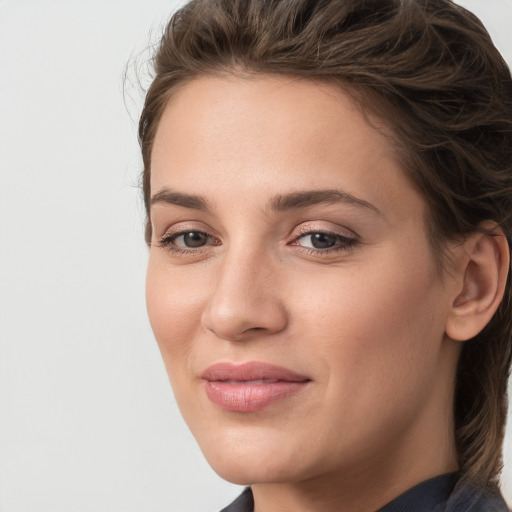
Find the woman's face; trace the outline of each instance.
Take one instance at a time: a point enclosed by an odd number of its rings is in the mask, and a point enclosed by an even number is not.
[[[257,78],[198,78],[175,93],[165,111],[157,132],[152,155],[151,204],[152,239],[147,279],[147,303],[150,320],[182,413],[210,463],[223,478],[239,483],[296,481],[342,471],[365,473],[399,464],[430,460],[440,445],[450,445],[450,406],[458,347],[444,335],[448,312],[453,301],[449,285],[437,275],[424,230],[425,204],[402,172],[384,136],[370,125],[340,88],[290,78],[261,76]]]

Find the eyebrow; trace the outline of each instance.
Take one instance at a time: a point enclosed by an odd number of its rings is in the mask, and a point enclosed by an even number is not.
[[[182,193],[170,190],[166,186],[152,196],[150,202],[151,206],[158,204],[165,204],[181,206],[187,208],[205,211],[209,211],[209,206],[207,201],[202,197],[195,195]]]
[[[271,199],[267,207],[271,211],[281,212],[292,209],[299,208],[303,208],[320,204],[331,204],[344,203],[368,209],[383,217],[382,212],[372,204],[349,193],[338,189],[328,189],[326,190],[309,190],[294,192],[282,195],[278,195]],[[202,211],[210,211],[209,202],[204,198],[197,195],[183,193],[174,191],[165,186],[151,197],[150,206],[157,204],[169,204]]]
[[[289,209],[302,208],[319,204],[329,204],[344,203],[368,209],[376,213],[381,216],[383,216],[382,212],[375,206],[367,201],[356,197],[342,190],[334,189],[326,190],[313,190],[299,191],[284,195],[279,195],[272,199],[269,205],[270,209],[274,211],[285,211]]]

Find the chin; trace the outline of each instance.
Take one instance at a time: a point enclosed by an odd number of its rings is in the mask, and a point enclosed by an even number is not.
[[[244,486],[249,486],[258,483],[269,482],[274,480],[270,480],[268,475],[264,475],[262,471],[259,471],[254,468],[248,467],[245,465],[241,465],[233,461],[229,461],[227,465],[221,464],[210,464],[214,471],[223,479],[234,484]]]
[[[200,443],[201,448],[209,464],[220,477],[232,483],[239,485],[249,485],[265,483],[276,483],[298,481],[312,477],[314,472],[312,467],[308,468],[305,462],[308,457],[302,458],[303,450],[298,446],[287,446],[284,439],[277,443],[273,438],[261,439],[261,444],[256,438],[249,442],[246,438],[242,445],[233,435],[228,441],[218,439],[212,443]]]
[[[208,461],[215,472],[223,479],[234,484],[246,486],[250,485],[266,483],[277,483],[293,481],[301,479],[299,475],[294,474],[290,471],[293,467],[277,464],[275,462],[268,465],[265,462],[230,459],[231,460],[220,461],[216,460],[212,461]]]

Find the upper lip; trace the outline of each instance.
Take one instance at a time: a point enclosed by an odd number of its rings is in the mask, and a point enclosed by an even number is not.
[[[244,381],[267,380],[298,382],[309,381],[309,378],[301,374],[290,369],[267,363],[254,361],[243,363],[221,362],[214,364],[206,369],[201,375],[204,380],[211,381]]]

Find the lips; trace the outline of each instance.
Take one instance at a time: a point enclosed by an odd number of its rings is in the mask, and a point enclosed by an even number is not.
[[[311,380],[307,377],[289,369],[265,363],[254,362],[240,364],[226,363],[218,363],[208,368],[201,376],[205,383],[205,389],[208,399],[222,409],[233,412],[254,412],[268,407],[277,401],[286,399],[302,391]]]

